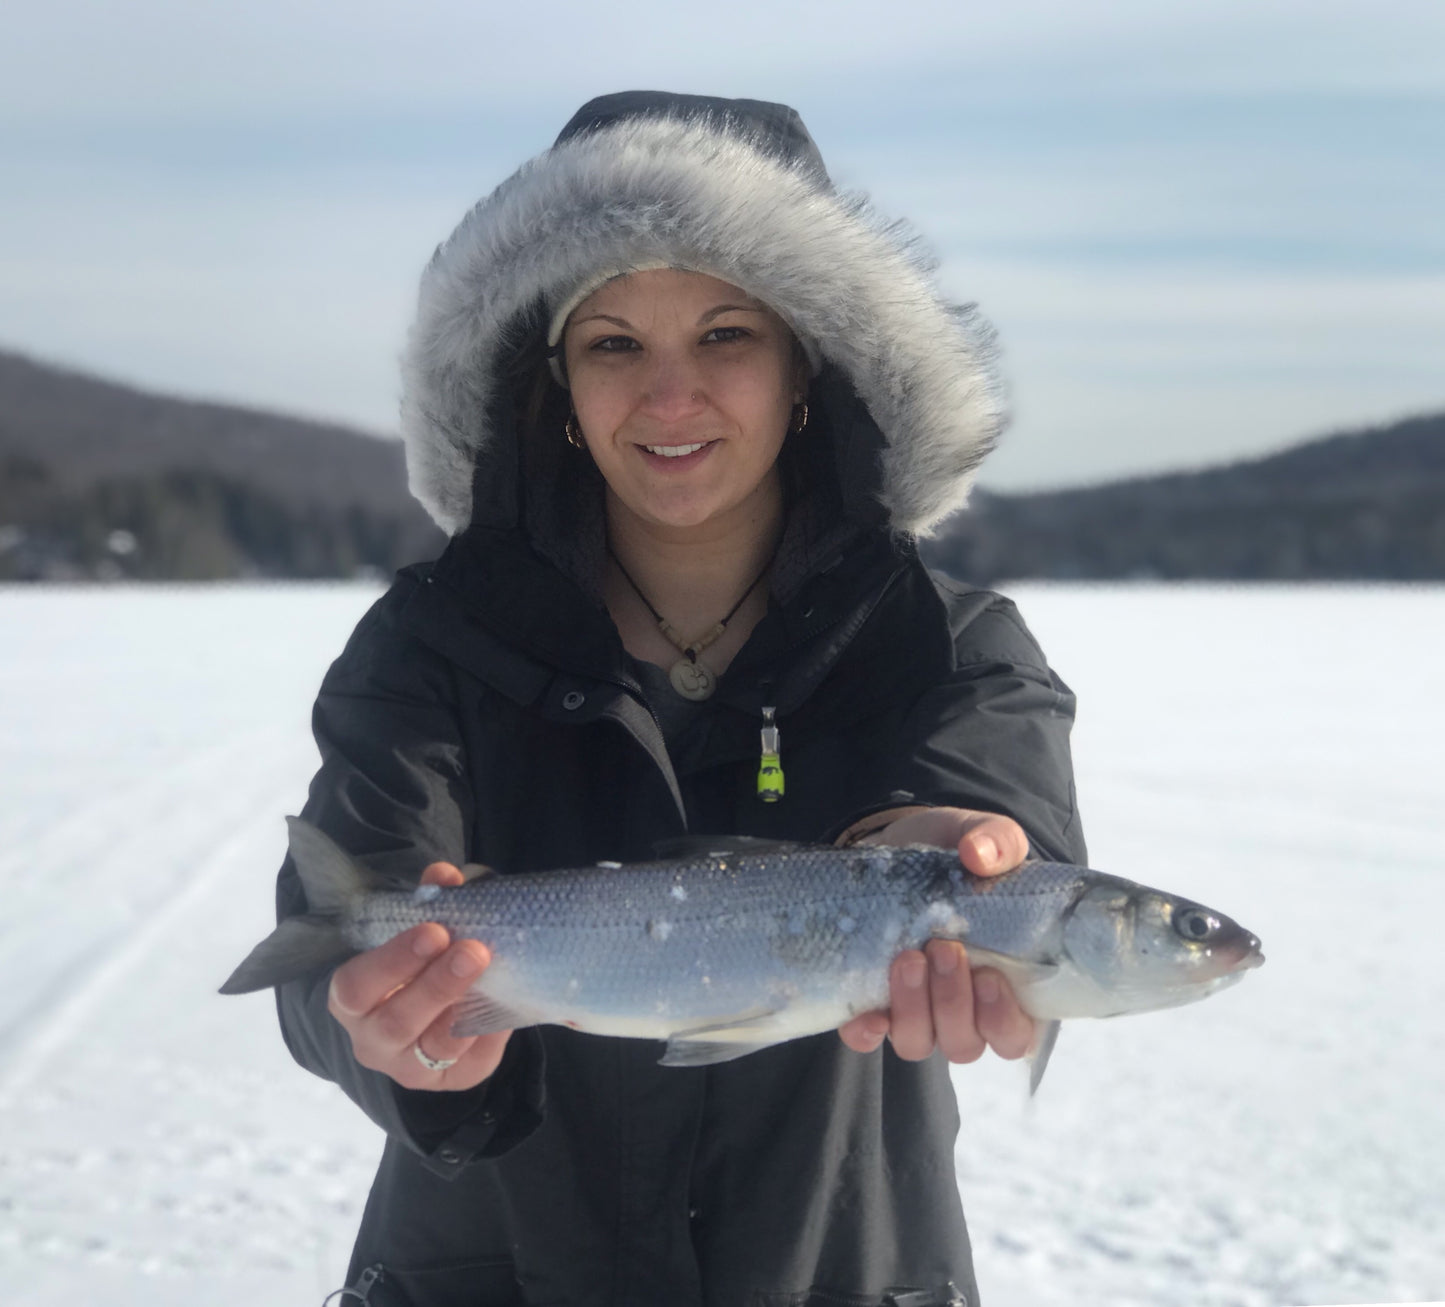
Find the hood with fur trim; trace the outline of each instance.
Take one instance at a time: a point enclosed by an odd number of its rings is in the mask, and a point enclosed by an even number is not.
[[[418,315],[403,358],[402,424],[412,491],[445,530],[457,535],[471,523],[476,485],[516,474],[515,423],[504,401],[508,363],[527,339],[544,334],[550,311],[595,279],[598,270],[665,264],[717,275],[773,307],[821,355],[825,371],[813,385],[850,387],[879,434],[860,489],[879,501],[893,531],[922,535],[966,500],[977,467],[1001,432],[1005,413],[991,365],[990,335],[969,309],[944,302],[931,281],[932,263],[903,227],[880,219],[863,197],[835,192],[800,118],[784,106],[633,91],[592,101],[572,120],[554,147],[526,164],[472,209],[433,257],[421,280]]]

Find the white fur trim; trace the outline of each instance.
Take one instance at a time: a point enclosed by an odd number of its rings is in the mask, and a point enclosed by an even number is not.
[[[470,520],[473,465],[496,435],[486,421],[497,384],[495,368],[520,320],[545,330],[547,304],[565,304],[602,269],[667,264],[718,275],[771,306],[849,377],[885,437],[879,496],[895,529],[923,534],[966,500],[976,467],[995,442],[1005,418],[982,331],[967,313],[943,302],[931,284],[931,265],[901,226],[880,220],[864,198],[821,190],[812,174],[788,166],[748,137],[711,121],[644,116],[572,138],[530,161],[473,209],[435,255],[422,278],[418,314],[403,360],[402,424],[413,491],[443,528],[457,534]]]
[[[549,347],[557,345],[561,338],[568,318],[574,309],[593,292],[611,280],[637,272],[668,269],[669,265],[661,259],[640,261],[631,267],[611,267],[599,270],[564,297],[551,312],[546,340]]]

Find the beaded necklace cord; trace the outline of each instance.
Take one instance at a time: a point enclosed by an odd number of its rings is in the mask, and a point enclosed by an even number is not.
[[[705,633],[691,641],[686,641],[655,608],[608,544],[607,553],[622,576],[655,620],[660,632],[683,656],[669,670],[670,682],[679,695],[692,701],[709,698],[716,688],[716,676],[697,656],[723,635],[729,623],[771,569],[776,555],[776,551],[727,614]]]

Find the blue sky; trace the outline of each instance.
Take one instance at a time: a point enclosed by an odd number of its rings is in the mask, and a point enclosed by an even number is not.
[[[1445,407],[1445,15],[1440,0],[1060,3],[783,4],[741,0],[724,7],[454,4],[253,0],[227,8],[179,0],[31,3],[11,6],[0,64],[0,345],[160,389],[394,429],[398,356],[422,263],[474,200],[550,140],[579,103],[595,93],[638,85],[786,100],[800,108],[840,185],[867,190],[885,213],[909,219],[935,250],[948,294],[978,301],[998,328],[1017,420],[983,480],[999,489],[1067,484],[1260,452],[1327,431]]]

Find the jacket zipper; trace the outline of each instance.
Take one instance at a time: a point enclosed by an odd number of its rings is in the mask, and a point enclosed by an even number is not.
[[[368,1303],[371,1291],[376,1283],[383,1282],[385,1278],[383,1264],[377,1263],[363,1269],[359,1274],[354,1285],[344,1287],[329,1294],[323,1302],[321,1307],[328,1307],[335,1299],[339,1304],[348,1299],[354,1299],[363,1305]]]
[[[780,760],[780,734],[775,722],[775,706],[764,706],[762,710],[763,722],[761,730],[761,755],[756,783],[757,795],[764,802],[772,803],[781,800],[785,792],[785,779]]]

